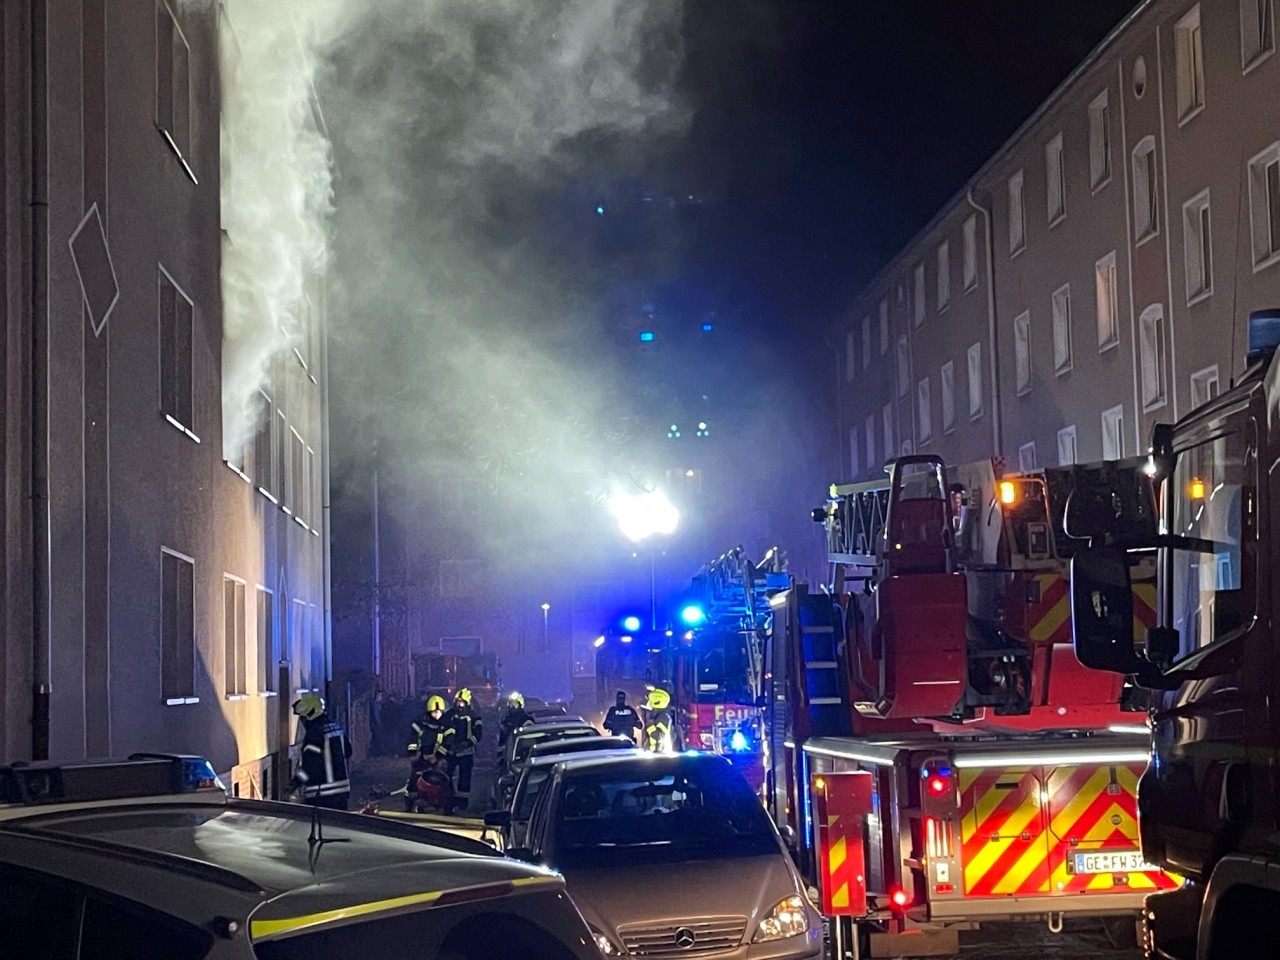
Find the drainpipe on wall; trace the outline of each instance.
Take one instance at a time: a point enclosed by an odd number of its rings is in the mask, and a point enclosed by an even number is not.
[[[50,641],[49,602],[50,531],[47,462],[48,436],[47,409],[48,361],[48,250],[47,17],[45,0],[30,0],[30,46],[31,187],[31,336],[30,340],[31,440],[30,494],[32,525],[32,759],[41,760],[49,758]]]
[[[997,350],[997,325],[995,291],[995,273],[994,269],[995,249],[992,227],[991,198],[986,192],[970,189],[966,195],[967,202],[976,211],[982,214],[987,244],[987,292],[989,323],[989,349],[991,374],[993,457],[1003,456],[1002,415],[999,367],[999,356]]]

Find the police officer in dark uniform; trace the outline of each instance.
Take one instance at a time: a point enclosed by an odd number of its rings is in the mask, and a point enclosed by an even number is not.
[[[626,692],[619,690],[616,695],[616,702],[614,706],[610,707],[603,722],[603,726],[608,733],[615,736],[624,736],[636,740],[635,731],[644,725],[637,710],[626,703]]]

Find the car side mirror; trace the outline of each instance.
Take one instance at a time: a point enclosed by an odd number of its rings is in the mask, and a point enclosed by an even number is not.
[[[505,855],[511,858],[528,863],[535,864],[539,862],[533,850],[527,847],[511,847],[504,851]]]
[[[1093,547],[1078,551],[1071,561],[1071,591],[1072,631],[1075,654],[1081,664],[1094,669],[1129,674],[1139,673],[1151,665],[1136,654],[1133,636],[1133,601],[1130,571],[1126,551],[1117,547]]]
[[[508,810],[495,810],[484,813],[484,822],[485,826],[502,829],[510,826],[511,820],[511,812]]]

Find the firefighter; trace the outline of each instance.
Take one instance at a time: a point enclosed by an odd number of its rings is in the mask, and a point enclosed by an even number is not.
[[[649,691],[646,707],[649,716],[644,728],[642,748],[652,752],[667,752],[680,749],[680,732],[669,709],[671,698],[665,690],[659,688]]]
[[[610,707],[603,722],[603,726],[611,735],[627,737],[636,741],[636,730],[644,726],[637,710],[626,703],[626,692],[619,690],[616,695],[616,702],[614,706]]]
[[[415,719],[411,726],[414,741],[408,747],[414,757],[406,786],[405,809],[412,811],[414,803],[418,777],[425,771],[433,768],[444,756],[443,740],[446,729],[444,718],[445,702],[442,696],[432,695],[425,699],[423,712]]]
[[[444,717],[445,730],[441,742],[448,760],[450,775],[456,774],[455,792],[459,806],[465,808],[469,801],[472,771],[476,747],[482,735],[482,721],[472,708],[472,695],[470,689],[463,687],[455,694],[453,707]]]
[[[522,695],[514,691],[507,697],[506,706],[500,726],[498,745],[500,751],[511,735],[525,725],[533,721],[534,717],[525,710],[525,701]]]
[[[350,789],[348,763],[351,753],[351,746],[341,725],[326,714],[324,700],[315,691],[302,694],[292,705],[292,712],[300,718],[303,733],[300,765],[291,783],[291,787],[301,790],[302,800],[316,806],[344,810],[348,808]]]

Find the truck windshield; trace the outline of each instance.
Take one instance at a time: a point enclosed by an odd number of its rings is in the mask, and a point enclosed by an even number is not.
[[[1167,511],[1170,534],[1212,542],[1213,551],[1171,550],[1172,624],[1180,633],[1180,653],[1185,656],[1248,623],[1254,613],[1253,597],[1243,587],[1248,579],[1242,566],[1242,504],[1248,485],[1247,446],[1241,433],[1229,433],[1181,452],[1165,495],[1170,498]]]

